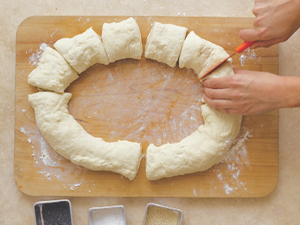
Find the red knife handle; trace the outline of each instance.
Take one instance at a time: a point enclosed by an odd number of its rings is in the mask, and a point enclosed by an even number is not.
[[[247,41],[244,42],[235,49],[236,52],[241,53],[242,52],[249,47],[254,43],[254,41],[252,42],[245,42]]]

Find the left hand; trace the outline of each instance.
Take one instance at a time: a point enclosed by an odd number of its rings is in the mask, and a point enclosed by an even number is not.
[[[230,76],[212,79],[208,79],[203,82],[204,88],[204,93],[203,97],[206,102],[213,107],[223,112],[231,114],[240,114],[245,115],[265,113],[285,106],[286,91],[284,85],[284,78],[270,73],[264,72],[247,71],[242,69],[234,68],[235,74]]]

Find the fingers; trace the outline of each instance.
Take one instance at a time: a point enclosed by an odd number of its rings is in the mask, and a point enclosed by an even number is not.
[[[273,45],[277,44],[284,41],[285,39],[280,38],[276,38],[274,39],[273,39],[265,41],[257,41],[250,47],[253,49],[260,47],[269,47]]]
[[[249,73],[249,71],[242,69],[238,68],[234,66],[233,69],[234,73],[237,74],[245,74]]]
[[[254,41],[261,40],[260,34],[257,30],[253,29],[245,29],[240,31],[240,38],[244,40],[245,41]]]
[[[209,98],[205,93],[203,96],[203,98],[207,104],[222,112],[227,113],[234,114],[238,114],[238,110],[234,108],[233,108],[231,100],[223,99],[213,99]]]
[[[203,96],[203,98],[207,104],[216,109],[222,112],[229,114],[236,114],[245,115],[249,114],[248,110],[246,110],[237,106],[232,100],[226,99],[213,99],[209,98],[205,93]]]
[[[229,114],[241,114],[237,109],[229,108],[225,109],[218,109],[219,111]]]
[[[228,88],[229,86],[228,77],[223,77],[219,78],[207,79],[203,81],[203,85],[208,88],[220,89],[224,88]]]
[[[213,100],[218,99],[229,99],[230,97],[228,95],[228,89],[213,89],[205,87],[204,88],[204,94],[209,98]]]
[[[232,102],[231,101],[226,99],[212,99],[205,94],[203,94],[203,98],[207,104],[215,108],[219,109],[223,109],[230,108],[230,105],[228,105]]]
[[[269,47],[276,44],[286,41],[287,39],[284,37],[269,39],[268,38],[266,34],[265,34],[263,38],[262,33],[254,29],[245,29],[240,31],[240,38],[244,40],[245,41],[255,41],[255,43],[250,47],[253,49],[255,49],[259,47]]]

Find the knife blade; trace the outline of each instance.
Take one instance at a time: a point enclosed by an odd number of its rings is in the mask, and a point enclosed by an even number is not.
[[[208,75],[217,68],[225,62],[230,58],[233,57],[236,53],[240,53],[247,49],[249,47],[254,43],[254,41],[252,42],[245,42],[247,41],[244,42],[236,48],[234,53],[233,53],[223,60],[214,66],[198,79],[194,84],[196,83]]]

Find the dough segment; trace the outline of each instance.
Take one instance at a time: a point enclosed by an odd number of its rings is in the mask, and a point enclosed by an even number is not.
[[[143,51],[142,44],[141,35],[139,27],[136,21],[132,18],[128,18],[127,20],[124,20],[118,23],[112,22],[114,23],[104,23],[102,29],[102,36],[103,44],[108,56],[110,62],[114,62],[121,59],[131,58],[136,59],[140,59]]]
[[[54,45],[56,49],[65,59],[79,74],[81,73],[91,66],[97,63],[108,65],[109,61],[101,40],[101,38],[92,28],[88,28],[84,33],[77,35],[72,38],[63,38],[57,41]]]
[[[31,72],[28,76],[28,83],[33,86],[36,86],[44,90],[49,90],[54,91],[59,93],[63,93],[64,91],[70,84],[72,82],[78,78],[77,72],[70,67],[70,66],[58,52],[48,46],[43,53],[40,59],[38,67]]]
[[[146,175],[148,180],[157,180],[166,177],[170,177],[207,170],[222,159],[222,157],[226,154],[239,131],[242,117],[238,115],[231,115],[223,113],[205,104],[201,106],[202,113],[205,125],[201,125],[194,133],[177,143],[167,144],[157,147],[152,144],[149,145],[146,156]]]
[[[46,141],[50,144],[55,151],[75,164],[80,165],[89,169],[97,171],[103,170],[118,173],[126,177],[130,180],[134,179],[137,173],[142,155],[142,149],[141,144],[124,140],[116,142],[106,142],[101,138],[94,137],[87,133],[82,127],[69,113],[67,109],[67,105],[71,97],[70,93],[59,94],[52,92],[37,92],[39,93],[30,94],[28,97],[29,102],[35,111],[36,122],[38,127]]]
[[[242,115],[232,115],[221,112],[206,104],[201,106],[204,123],[194,133],[177,143],[169,144],[165,144],[157,147],[152,144],[149,145],[146,156],[146,175],[149,180],[156,180],[166,177],[170,177],[207,170],[215,164],[220,161],[230,148],[240,129],[242,119]],[[199,37],[192,31],[187,37],[183,45],[179,62],[179,66],[193,69],[197,73],[199,78],[209,68],[228,56],[224,49]],[[227,61],[209,75],[206,79],[227,76],[234,74],[231,61]]]
[[[188,29],[184,27],[178,26],[171,24],[162,24],[158,22],[154,22],[153,26],[147,38],[145,49],[145,58],[147,58],[159,61],[165,63],[171,67],[175,67],[179,57],[184,40]]]
[[[193,69],[199,78],[203,75],[215,65],[221,61],[229,56],[225,50],[221,47],[206,40],[201,38],[192,31],[191,31],[186,38],[183,44],[182,49],[179,60],[179,68],[188,68]],[[223,64],[224,66],[219,67],[208,76],[204,79],[214,78],[231,75],[233,74],[232,65],[232,61],[231,57],[228,61]]]

